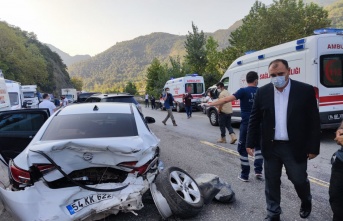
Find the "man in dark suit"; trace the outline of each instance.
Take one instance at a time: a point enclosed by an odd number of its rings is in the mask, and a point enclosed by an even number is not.
[[[261,131],[261,138],[262,154],[264,158],[265,174],[265,191],[268,215],[265,220],[276,221],[280,220],[281,209],[280,204],[281,199],[280,190],[282,167],[284,165],[289,179],[293,184],[298,195],[301,200],[300,217],[305,218],[309,216],[312,208],[310,188],[307,172],[307,159],[313,159],[319,154],[320,144],[320,120],[314,88],[310,85],[289,79],[290,69],[286,60],[278,59],[271,62],[268,69],[271,79],[271,83],[262,87],[257,90],[249,122],[247,140],[247,151],[249,155],[253,156],[253,147],[259,145],[255,143],[258,139],[259,131]]]

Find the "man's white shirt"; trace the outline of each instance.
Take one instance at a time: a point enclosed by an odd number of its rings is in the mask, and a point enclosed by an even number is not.
[[[57,107],[50,101],[45,99],[39,104],[39,108],[48,108],[50,112],[50,116],[54,113],[54,109]]]
[[[278,91],[274,86],[274,97],[275,117],[275,134],[274,139],[277,140],[289,140],[287,128],[287,112],[289,96],[291,84],[291,80],[289,78],[288,83],[288,85],[284,88],[282,92]]]

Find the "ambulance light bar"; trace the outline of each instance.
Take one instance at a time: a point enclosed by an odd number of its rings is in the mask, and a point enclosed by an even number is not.
[[[199,75],[196,73],[192,73],[194,74],[186,74],[186,76],[191,76],[194,77]]]
[[[259,54],[258,59],[261,60],[265,58],[265,55],[263,54],[261,55],[260,56]]]
[[[304,45],[297,45],[296,48],[297,51],[302,50],[304,49]]]
[[[306,40],[304,39],[300,39],[298,40],[297,40],[296,44],[299,45],[304,44]]]
[[[342,35],[343,33],[343,29],[329,28],[324,28],[320,29],[314,30],[314,34],[330,34],[335,33],[339,35]]]

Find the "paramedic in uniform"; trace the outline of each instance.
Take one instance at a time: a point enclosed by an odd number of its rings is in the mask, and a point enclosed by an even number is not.
[[[221,138],[216,142],[221,143],[226,143],[226,128],[228,129],[231,139],[230,143],[233,144],[235,143],[237,139],[232,127],[231,124],[232,107],[231,102],[229,102],[218,106],[218,110],[219,114],[218,114],[220,130],[221,132]],[[225,88],[223,83],[219,82],[216,86],[217,86],[217,91],[220,93],[218,99],[228,97],[231,95]]]
[[[298,196],[301,201],[299,216],[304,219],[310,215],[312,208],[312,199],[307,171],[307,160],[311,160],[319,154],[320,146],[320,121],[314,87],[310,85],[289,79],[290,69],[286,60],[278,59],[270,63],[268,69],[271,79],[271,83],[261,87],[257,90],[249,122],[247,138],[247,153],[252,156],[254,151],[253,147],[257,145],[256,141],[259,140],[259,130],[261,126],[261,140],[262,154],[264,158],[265,182],[265,191],[268,215],[265,220],[276,221],[280,220],[281,209],[280,205],[281,197],[280,191],[282,168],[284,165],[289,180],[293,183]]]
[[[258,80],[258,74],[253,71],[249,71],[246,76],[247,87],[241,88],[236,92],[234,94],[203,106],[215,106],[223,104],[234,101],[239,99],[240,101],[241,114],[242,120],[240,126],[240,131],[238,147],[238,151],[240,155],[241,167],[241,172],[238,178],[239,179],[244,182],[248,182],[250,170],[250,167],[248,158],[248,154],[246,150],[246,139],[249,120],[250,115],[253,104],[255,94],[257,90]],[[258,141],[255,147],[255,156],[254,165],[255,175],[258,180],[263,180],[262,176],[262,172],[263,158],[261,154],[261,149]]]

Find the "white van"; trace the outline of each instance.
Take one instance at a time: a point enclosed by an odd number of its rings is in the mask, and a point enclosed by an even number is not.
[[[168,80],[164,86],[163,91],[166,87],[170,89],[170,92],[173,96],[175,98],[173,99],[179,103],[175,105],[177,112],[180,112],[184,110],[183,96],[190,91],[193,97],[192,101],[192,108],[194,109],[201,110],[200,103],[201,105],[201,98],[203,97],[205,90],[205,86],[203,77],[196,74],[189,74],[184,77],[177,78],[169,80]],[[160,99],[161,104],[161,108],[163,108],[164,100]]]
[[[22,107],[24,95],[23,95],[21,83],[14,81],[5,79],[6,84],[10,100],[11,108],[11,110],[21,109]]]
[[[37,85],[22,85],[22,89],[24,97],[24,102],[28,103],[27,104],[27,108],[38,108],[39,102],[39,100],[37,92]]]
[[[68,99],[68,103],[72,103],[76,101],[77,101],[77,92],[75,88],[64,88],[62,89],[61,90],[61,95],[66,97]]]
[[[0,70],[0,111],[10,110],[11,109],[9,96],[7,91],[7,87],[5,81],[4,76],[1,69]]]
[[[221,80],[231,93],[235,93],[238,89],[247,85],[245,81],[246,75],[249,71],[256,71],[259,75],[259,87],[270,83],[270,77],[268,73],[268,66],[270,62],[276,59],[284,59],[288,61],[290,69],[291,79],[307,83],[314,86],[318,102],[321,124],[321,128],[337,128],[343,119],[343,74],[342,70],[343,64],[343,29],[320,29],[315,31],[315,35],[286,43],[262,50],[248,54],[237,59],[233,62],[223,76]],[[232,102],[234,112],[233,116],[240,116],[240,107],[239,100]]]

